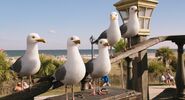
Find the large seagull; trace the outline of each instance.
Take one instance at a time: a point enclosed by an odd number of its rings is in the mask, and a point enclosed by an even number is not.
[[[108,29],[101,33],[99,37],[94,41],[91,43],[94,44],[94,43],[98,44],[98,41],[101,39],[107,39],[111,47],[110,48],[111,55],[113,55],[112,52],[112,46],[116,43],[121,39],[121,34],[119,25],[118,20],[118,13],[116,12],[112,12],[110,15],[110,24]]]
[[[102,77],[103,76],[108,75],[111,69],[111,63],[110,61],[108,48],[109,44],[107,40],[108,39],[100,39],[98,42],[98,51],[99,49],[98,53],[99,51],[97,58],[94,59],[89,61],[85,64],[86,68],[86,74],[84,78],[81,82],[85,81],[88,76],[90,75],[92,77],[93,81],[93,85],[94,85],[93,89],[93,93],[91,94],[96,95],[96,90],[95,92],[96,87],[95,80]],[[99,93],[101,94],[101,92],[99,89]]]
[[[80,41],[79,37],[75,36],[70,37],[67,41],[67,60],[64,64],[60,66],[58,70],[56,70],[56,71],[52,77],[53,79],[53,88],[56,88],[60,86],[65,85],[66,100],[68,100],[67,86],[70,85],[72,86],[72,99],[74,100],[75,98],[74,99],[73,85],[78,83],[82,80],[85,75],[86,72],[85,65],[81,56],[79,52],[78,45],[79,47]]]
[[[131,46],[131,37],[132,37],[136,36],[139,32],[140,26],[138,17],[137,13],[138,15],[138,11],[137,6],[131,6],[129,9],[129,14],[127,22],[120,26],[121,34],[124,38],[128,38],[129,44],[129,49]]]
[[[31,80],[31,75],[33,75],[37,73],[39,71],[41,64],[39,56],[38,47],[37,43],[40,42],[46,43],[44,42],[46,41],[42,38],[40,38],[40,36],[36,33],[30,33],[27,37],[27,48],[25,54],[16,60],[16,62],[9,68],[12,70],[18,73],[18,75],[23,76],[29,76],[29,85],[31,85],[32,79]],[[23,83],[22,79],[21,77],[22,85]]]

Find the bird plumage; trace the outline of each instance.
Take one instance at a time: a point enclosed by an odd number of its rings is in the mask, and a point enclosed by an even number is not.
[[[52,76],[56,79],[53,81],[59,81],[63,83],[65,85],[71,85],[79,83],[85,75],[86,70],[85,69],[85,65],[82,59],[78,49],[78,45],[80,42],[79,38],[76,36],[72,36],[72,37],[68,39],[67,46],[67,60],[63,65],[62,64],[58,70],[56,70],[55,74]]]
[[[97,79],[105,75],[109,74],[109,73],[111,69],[111,65],[109,56],[108,47],[109,45],[107,39],[100,39],[98,42],[98,56],[94,59],[89,60],[86,64],[85,62],[86,69],[86,73],[85,76],[81,82],[81,83],[85,83],[85,82],[88,78],[89,74],[91,76],[94,81],[96,80],[94,79]],[[94,90],[93,95],[97,94],[95,92],[95,82],[94,85]]]
[[[93,44],[95,43],[99,43],[97,42],[101,39],[107,39],[110,45],[112,46],[121,39],[121,33],[119,27],[118,17],[118,13],[116,12],[112,12],[110,15],[110,24],[108,28],[109,29],[107,29],[101,33],[99,37],[93,42]]]
[[[37,43],[40,42],[44,42],[45,44],[45,40],[41,38],[40,37],[37,33],[30,33],[27,37],[27,48],[25,53],[22,57],[18,58],[14,64],[12,65],[10,69],[11,69],[19,74],[19,75],[24,76],[32,75],[38,72],[40,68],[40,62],[38,50],[38,46]]]
[[[126,23],[122,23],[124,24],[120,26],[121,33],[124,38],[129,38],[135,36],[139,33],[139,27],[140,29],[139,20],[137,14],[138,10],[136,6],[131,6],[129,9],[129,14],[128,19]]]

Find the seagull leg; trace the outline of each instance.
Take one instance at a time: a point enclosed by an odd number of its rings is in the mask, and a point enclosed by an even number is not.
[[[29,75],[29,87],[30,91],[31,89],[32,80],[31,75]]]
[[[97,81],[98,79],[98,94],[101,95],[100,92],[101,92],[100,87],[100,82],[98,77]]]
[[[94,79],[93,84],[93,88],[94,86],[93,91],[93,95],[96,95],[96,84]]]
[[[110,46],[109,52],[110,54],[111,59],[113,56],[112,46]]]
[[[24,90],[23,83],[23,77],[21,77],[21,89]]]
[[[96,95],[96,86],[94,78],[93,80],[93,92],[89,95]]]
[[[66,100],[68,100],[68,96],[67,89],[67,85],[65,85],[65,88]]]
[[[131,47],[131,38],[132,37],[128,38],[128,49],[132,48]]]
[[[71,86],[72,96],[72,100],[75,100],[74,93],[73,85]]]
[[[99,95],[103,95],[103,94],[101,90],[101,85],[100,87],[101,83],[100,85],[100,79],[98,77],[98,93]]]

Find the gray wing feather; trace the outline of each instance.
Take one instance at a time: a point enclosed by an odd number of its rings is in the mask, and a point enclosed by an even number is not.
[[[89,81],[88,77],[93,71],[93,63],[94,59],[89,60],[86,64],[85,62],[86,72],[86,73],[84,77],[81,81],[81,83],[83,83],[87,81]]]
[[[64,66],[65,65],[61,65],[59,69],[55,72],[55,76],[56,80],[64,80],[66,74],[66,70]]]
[[[124,24],[120,26],[121,36],[123,36],[127,31],[127,26],[128,25]]]
[[[21,71],[21,66],[22,68],[21,62],[22,64],[21,59],[23,57],[19,57],[21,58],[18,58],[14,64],[10,67],[10,69],[18,73]]]
[[[86,63],[85,64],[86,69],[86,73],[89,74],[93,72],[93,63],[94,59],[90,60]]]
[[[104,33],[103,31],[98,38],[99,39],[96,39],[93,43],[93,44],[96,43],[97,44],[100,39],[107,39],[107,33],[105,29]]]

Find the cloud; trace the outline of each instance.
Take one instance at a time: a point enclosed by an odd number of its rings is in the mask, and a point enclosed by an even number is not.
[[[48,33],[56,33],[56,31],[52,29],[48,31],[50,32]]]

